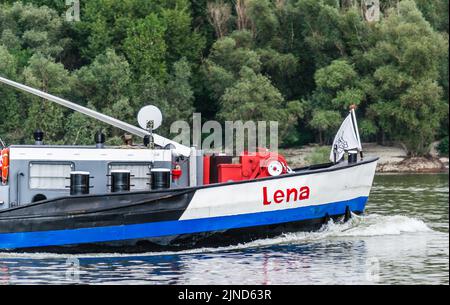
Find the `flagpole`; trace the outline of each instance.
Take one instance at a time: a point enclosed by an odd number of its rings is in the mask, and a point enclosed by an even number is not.
[[[334,159],[334,164],[338,163],[337,162],[336,158],[337,160],[337,145],[334,145],[333,149]]]
[[[357,123],[355,111],[356,107],[355,103],[350,106],[350,112],[352,116],[354,124],[354,127],[357,138],[359,144],[361,149],[360,150],[360,155],[361,159],[363,159],[363,155],[362,146],[360,138],[358,125]]]

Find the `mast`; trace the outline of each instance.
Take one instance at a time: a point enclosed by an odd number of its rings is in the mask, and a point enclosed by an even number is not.
[[[52,95],[31,87],[7,79],[0,76],[0,82],[11,86],[22,91],[32,94],[63,106],[98,120],[137,136],[144,138],[149,132],[143,129],[127,123],[106,115],[69,101]],[[190,156],[190,148],[168,139],[153,133],[154,142],[158,145],[163,147],[169,144],[174,145],[177,152],[185,156]]]

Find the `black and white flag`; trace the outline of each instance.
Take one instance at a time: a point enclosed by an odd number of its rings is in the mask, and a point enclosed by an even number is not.
[[[337,162],[341,160],[344,155],[345,151],[354,150],[362,151],[362,146],[360,140],[355,114],[353,108],[349,114],[343,122],[334,139],[330,155],[331,162]]]

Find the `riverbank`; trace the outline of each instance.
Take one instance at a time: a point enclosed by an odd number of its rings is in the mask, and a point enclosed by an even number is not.
[[[412,158],[408,157],[404,149],[399,146],[383,146],[373,143],[363,143],[364,152],[364,156],[376,156],[380,158],[377,167],[377,173],[430,173],[449,172],[449,158],[439,157],[434,149],[431,152],[431,156],[427,158],[421,157],[416,157]],[[317,153],[319,146],[317,145],[310,145],[297,149],[284,149],[280,151],[286,158],[289,165],[293,168],[305,166],[311,163],[310,159],[313,154]]]

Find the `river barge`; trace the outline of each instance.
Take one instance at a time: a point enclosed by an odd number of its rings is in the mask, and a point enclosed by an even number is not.
[[[347,118],[353,122],[352,137],[359,143],[350,146],[342,126],[334,145],[332,162],[295,169],[291,169],[282,155],[262,149],[252,152],[245,152],[235,158],[221,154],[207,155],[193,147],[187,147],[153,133],[155,120],[147,119],[145,128],[134,126],[22,84],[0,77],[0,82],[80,112],[145,139],[142,145],[131,147],[106,147],[104,134],[98,133],[91,146],[44,145],[44,132],[35,131],[35,145],[11,145],[2,147],[2,182],[0,186],[0,252],[55,252],[72,253],[95,252],[142,252],[155,250],[182,249],[204,246],[222,246],[274,236],[289,232],[317,230],[331,219],[348,219],[352,213],[360,214],[364,212],[374,177],[377,158],[365,158],[362,154],[354,113]]]

